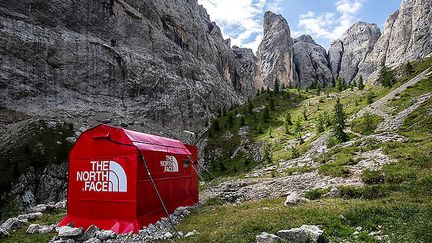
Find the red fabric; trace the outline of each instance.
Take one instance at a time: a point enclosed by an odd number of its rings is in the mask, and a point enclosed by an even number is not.
[[[163,201],[171,214],[178,206],[187,206],[195,204],[198,200],[198,184],[197,165],[190,161],[197,159],[197,150],[195,146],[185,145],[180,141],[104,125],[100,125],[83,133],[72,148],[69,158],[69,174],[67,215],[58,225],[65,225],[72,224],[76,227],[86,228],[93,224],[102,229],[110,229],[117,233],[133,232],[137,233],[142,227],[155,222],[166,215],[161,206],[140,155],[143,155]]]

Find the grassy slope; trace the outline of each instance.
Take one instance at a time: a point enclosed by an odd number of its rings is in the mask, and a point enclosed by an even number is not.
[[[283,207],[283,198],[250,202],[239,205],[220,205],[217,200],[212,200],[208,204],[196,209],[179,227],[181,231],[190,231],[196,229],[200,234],[192,238],[183,239],[184,242],[249,242],[254,240],[256,235],[263,231],[273,233],[279,230],[300,226],[304,224],[316,224],[324,226],[326,236],[331,240],[336,241],[347,240],[353,242],[376,242],[373,238],[363,231],[356,239],[352,234],[357,226],[361,226],[368,232],[381,230],[383,235],[389,235],[390,240],[394,242],[432,242],[432,234],[430,230],[432,224],[432,171],[432,118],[432,101],[429,100],[407,118],[399,133],[407,137],[410,141],[405,143],[395,142],[381,144],[377,141],[371,141],[369,146],[365,147],[354,146],[349,148],[342,148],[329,151],[328,156],[334,156],[335,160],[326,170],[320,168],[322,173],[333,174],[333,167],[340,167],[335,170],[338,174],[343,166],[355,163],[351,158],[354,153],[378,148],[382,148],[384,153],[400,162],[385,166],[378,172],[365,171],[362,177],[367,184],[361,188],[341,187],[342,195],[340,199],[324,199],[316,200],[296,206]],[[349,101],[355,95],[364,99],[360,91],[353,91],[358,93],[348,95],[347,100],[341,99],[347,113],[351,114],[367,104],[356,105]],[[408,90],[409,95],[422,93],[425,86],[431,87],[426,79]],[[304,107],[308,105],[307,101],[290,110],[294,117],[298,116]],[[272,141],[268,134],[264,133],[253,137],[255,140]],[[310,198],[315,199],[329,190],[323,190],[308,193]],[[312,109],[308,109],[309,120],[316,119],[318,113]],[[386,94],[391,89],[382,89],[374,92],[378,98]],[[320,109],[325,110],[332,109],[332,100],[321,105]],[[430,60],[425,60],[429,65],[417,64],[417,74],[426,67],[430,66]],[[280,133],[272,133],[273,137],[279,138],[287,135]],[[404,103],[399,104],[392,102],[391,106],[395,105],[401,110]],[[305,126],[307,131],[313,131],[311,124]],[[273,114],[277,119],[282,117],[282,111],[279,115]],[[374,125],[378,119],[374,117]],[[273,150],[273,156],[278,153]],[[281,147],[272,146],[277,149]]]

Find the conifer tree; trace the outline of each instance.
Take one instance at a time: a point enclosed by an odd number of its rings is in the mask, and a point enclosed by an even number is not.
[[[364,133],[367,134],[371,133],[373,129],[372,125],[373,121],[372,120],[372,115],[371,117],[370,113],[366,113],[364,116],[363,121],[364,125],[364,129],[365,129]]]
[[[213,130],[215,131],[219,131],[220,129],[220,127],[218,119],[215,119],[213,123]]]
[[[248,104],[248,113],[251,114],[253,113],[253,106],[252,102],[249,101]]]
[[[365,88],[363,81],[363,77],[361,74],[357,83],[357,88],[358,86],[359,90],[364,90],[364,86]]]
[[[276,79],[274,85],[274,91],[277,95],[279,93],[280,89],[280,84],[278,79]]]
[[[285,121],[288,125],[292,125],[291,113],[289,112],[287,112],[285,117]]]
[[[243,115],[241,115],[240,118],[240,126],[244,126],[245,124],[245,120]]]
[[[385,87],[391,87],[395,82],[396,81],[394,76],[392,70],[384,65],[382,65],[380,70],[379,75],[378,82]]]
[[[295,136],[296,136],[300,144],[303,144],[304,142],[302,135],[302,133],[301,135],[303,129],[299,119],[297,119],[294,124],[293,127]]]
[[[324,131],[324,119],[322,115],[320,114],[317,120],[317,132],[320,133]]]
[[[347,136],[344,130],[346,126],[345,119],[345,115],[343,109],[343,105],[341,104],[339,99],[337,99],[334,109],[333,131],[333,135],[339,142],[343,142],[347,141]]]
[[[303,118],[306,122],[308,118],[307,115],[307,111],[305,107],[303,110],[302,116],[303,114]]]
[[[405,74],[407,75],[411,75],[414,71],[414,69],[410,62],[409,61],[406,63],[405,70]]]
[[[372,92],[368,92],[367,97],[367,104],[372,104],[373,102],[373,93]]]
[[[339,93],[340,92],[343,90],[343,86],[342,81],[340,78],[337,78],[336,81],[336,89]]]
[[[269,114],[269,110],[266,106],[263,111],[262,119],[264,123],[268,123],[269,121],[270,116]]]

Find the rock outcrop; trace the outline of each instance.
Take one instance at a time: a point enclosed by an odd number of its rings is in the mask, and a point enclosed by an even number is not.
[[[20,1],[5,0],[0,5],[0,55],[2,64],[0,68],[0,106],[28,114],[72,120],[92,120],[101,113],[111,117],[132,117],[137,120],[175,129],[201,130],[205,120],[212,116],[223,106],[227,107],[243,102],[247,96],[253,94],[250,77],[241,75],[244,71],[231,48],[223,38],[219,27],[211,21],[205,9],[194,0],[182,0],[178,1],[160,0],[139,1],[135,0],[114,0],[92,1],[83,0],[47,1],[26,0]]]
[[[343,79],[348,83],[352,82],[358,74],[359,64],[365,60],[366,56],[370,53],[381,34],[379,27],[374,24],[370,24],[362,22],[358,22],[345,32],[345,34],[339,39],[333,42],[329,50],[329,56],[330,64],[334,78],[339,78]]]
[[[400,9],[391,15],[386,21],[383,34],[379,39],[373,49],[364,62],[359,65],[359,74],[368,78],[368,82],[376,80],[378,76],[379,68],[382,64],[392,67],[400,65],[410,61],[417,60],[426,57],[432,53],[432,2],[428,0],[403,0]]]
[[[284,84],[288,85],[293,82],[294,78],[293,51],[293,40],[290,34],[290,29],[286,20],[280,15],[267,11],[264,16],[264,37],[257,50],[257,65],[256,82],[258,88],[265,87],[273,88],[276,80],[278,80],[280,84]]]
[[[240,72],[240,76],[247,80],[254,80],[255,78],[256,62],[257,62],[255,54],[254,54],[252,49],[246,48],[241,48],[237,46],[233,46],[232,48],[236,56],[235,57],[239,62],[242,68]],[[247,92],[249,94],[255,94],[256,88],[256,84],[253,82],[248,82],[243,86],[243,90]]]
[[[315,43],[311,36],[307,35],[303,35],[295,39],[294,38],[293,53],[293,60],[295,67],[296,74],[297,78],[300,82],[301,86],[305,87],[309,87],[313,82],[319,82],[322,86],[326,86],[332,82],[333,76],[329,66],[327,51],[321,46]]]

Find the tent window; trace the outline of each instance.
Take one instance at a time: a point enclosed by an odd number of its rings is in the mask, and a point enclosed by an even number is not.
[[[189,166],[190,161],[188,160],[183,160],[183,168],[188,168]]]

